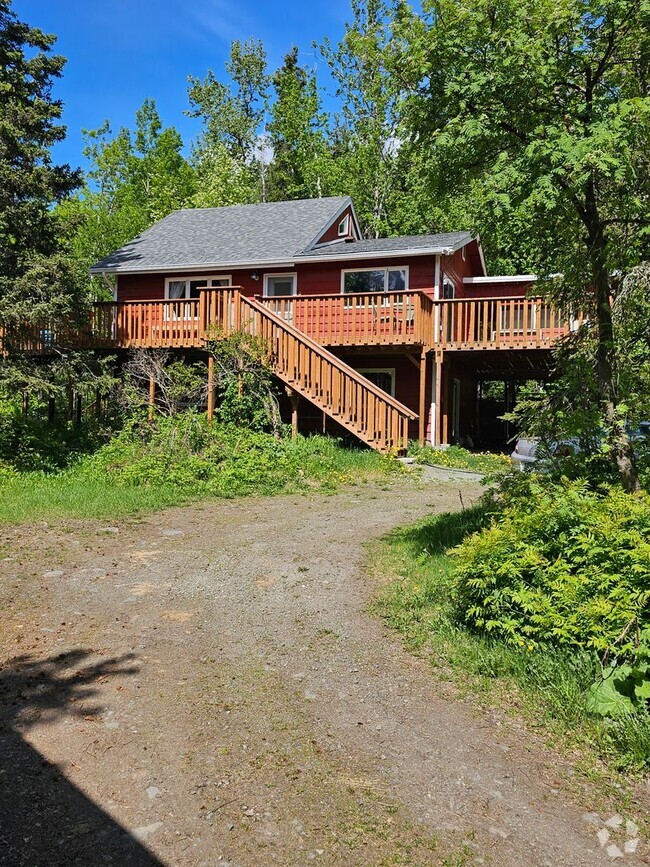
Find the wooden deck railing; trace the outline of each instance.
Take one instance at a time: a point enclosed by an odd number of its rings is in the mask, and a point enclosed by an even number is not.
[[[396,346],[413,344],[426,345],[431,341],[433,320],[433,301],[424,293],[417,291],[404,292],[310,295],[258,299],[277,315],[320,343],[331,346],[386,345]]]
[[[433,300],[423,292],[366,293],[255,299],[262,307],[322,346],[401,346],[414,345],[448,351],[548,348],[573,327],[571,320],[539,298],[501,298]],[[228,332],[236,327],[242,308],[234,299],[241,296],[237,287],[203,290],[198,300],[176,300],[117,302],[100,302],[94,305],[87,326],[74,330],[69,326],[63,332],[51,323],[11,328],[0,336],[5,351],[46,353],[58,346],[73,346],[77,348],[201,348],[211,331],[217,328]]]
[[[434,344],[444,350],[464,350],[549,348],[570,331],[574,324],[569,316],[554,308],[541,298],[489,298],[485,299],[455,299],[434,301]]]

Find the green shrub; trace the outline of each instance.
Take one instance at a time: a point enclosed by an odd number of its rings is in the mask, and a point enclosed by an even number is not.
[[[503,501],[489,528],[468,538],[452,552],[455,562],[455,590],[459,615],[468,626],[512,644],[534,650],[538,645],[548,644],[604,651],[615,641],[633,617],[647,617],[644,611],[650,595],[650,499],[647,495],[631,496],[612,486],[594,492],[584,481],[557,482],[525,476],[503,485]]]
[[[95,418],[85,419],[82,425],[62,419],[60,412],[52,422],[48,422],[46,407],[32,400],[30,415],[24,416],[17,401],[0,400],[0,462],[20,472],[54,472],[71,465],[81,456],[94,450],[105,440],[106,432]]]
[[[402,468],[400,464],[370,451],[344,450],[333,440],[323,437],[287,439],[228,424],[209,424],[203,415],[188,411],[172,418],[158,417],[152,426],[144,417],[134,417],[112,441],[81,463],[79,473],[90,479],[110,478],[115,484],[129,486],[150,486],[169,485],[211,495],[238,496],[254,492],[268,494],[302,486],[310,479],[333,482],[351,481],[361,465],[382,475]]]

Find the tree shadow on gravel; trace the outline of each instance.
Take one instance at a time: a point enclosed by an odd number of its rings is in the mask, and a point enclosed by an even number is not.
[[[102,708],[94,703],[98,682],[112,677],[133,675],[138,671],[132,654],[97,661],[97,655],[81,648],[51,657],[20,656],[11,660],[0,672],[0,866],[10,867],[68,867],[72,865],[133,865],[139,867],[162,867],[161,863],[109,815],[66,778],[60,769],[27,743],[23,736],[32,726],[56,722],[64,717],[70,719],[91,719],[101,713]]]
[[[413,525],[405,528],[400,528],[387,535],[388,541],[392,540],[409,543],[415,555],[425,552],[430,555],[444,554],[447,550],[460,544],[467,536],[484,528],[489,522],[489,513],[484,504],[480,503],[471,507],[455,512],[442,513],[425,518]]]

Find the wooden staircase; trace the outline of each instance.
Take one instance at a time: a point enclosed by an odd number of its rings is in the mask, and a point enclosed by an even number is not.
[[[234,289],[202,292],[199,320],[213,325],[216,334],[226,335],[238,330],[263,338],[269,347],[274,373],[288,386],[312,403],[370,447],[382,453],[404,454],[407,448],[409,421],[419,418],[410,409],[386,393],[322,346],[259,301],[244,296]]]

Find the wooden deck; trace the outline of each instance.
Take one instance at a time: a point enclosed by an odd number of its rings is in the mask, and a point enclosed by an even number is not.
[[[322,295],[254,299],[284,322],[322,346],[337,347],[369,346],[386,347],[415,346],[443,351],[547,349],[573,328],[570,319],[539,298],[504,298],[433,300],[422,291],[405,292]],[[93,306],[87,327],[60,334],[48,323],[7,332],[5,348],[36,353],[47,353],[59,345],[98,349],[173,348],[202,348],[209,337],[219,333],[228,333],[242,325],[242,296],[236,286],[225,289],[207,289],[195,300],[111,302],[99,302]]]

